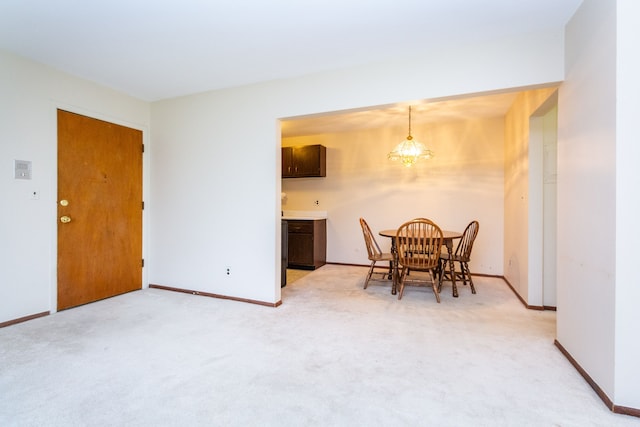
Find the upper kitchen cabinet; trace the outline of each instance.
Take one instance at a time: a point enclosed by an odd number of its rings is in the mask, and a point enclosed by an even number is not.
[[[307,145],[309,146],[286,147],[282,147],[282,178],[320,177],[326,177],[326,147],[319,145]]]

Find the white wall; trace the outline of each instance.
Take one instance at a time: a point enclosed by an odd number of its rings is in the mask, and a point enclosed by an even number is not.
[[[439,45],[431,50],[426,47],[423,56],[350,69],[202,94],[152,104],[153,149],[151,243],[153,249],[149,283],[192,289],[269,302],[280,301],[279,273],[280,229],[280,147],[278,119],[322,112],[389,104],[402,101],[450,96],[557,82],[563,79],[563,34],[555,32],[547,34],[530,34],[478,45],[458,46]],[[226,265],[233,267],[231,276],[224,275]],[[248,240],[252,242],[251,253],[246,253]],[[451,221],[451,226],[459,226],[460,220]]]
[[[0,50],[0,193],[3,199],[0,214],[0,322],[7,321],[43,312],[56,310],[56,219],[57,142],[56,109],[60,108],[143,130],[146,140],[149,123],[149,104],[21,58]],[[33,180],[14,180],[14,159],[32,161]],[[30,199],[33,191],[40,193],[37,200]]]
[[[480,222],[480,231],[474,246],[474,253],[470,268],[475,273],[502,275],[503,229],[503,160],[504,135],[503,116],[491,119],[441,122],[430,124],[412,124],[412,135],[435,152],[434,159],[419,162],[410,168],[388,160],[387,155],[407,134],[406,123],[390,123],[389,127],[302,137],[283,138],[282,146],[321,144],[327,147],[327,174],[325,178],[286,179],[282,180],[282,190],[288,195],[281,206],[286,210],[322,210],[328,212],[327,231],[327,262],[368,265],[367,253],[358,220],[363,216],[374,232],[397,227],[405,221],[417,217],[427,217],[435,221],[442,229],[463,231],[469,222],[475,219]],[[379,244],[388,251],[391,239],[377,237]],[[320,202],[319,207],[314,204],[315,200]]]
[[[524,92],[520,93],[505,117],[505,154],[504,173],[505,177],[504,210],[504,276],[514,289],[526,303],[532,306],[542,306],[541,270],[542,266],[542,238],[533,241],[529,236],[542,237],[542,169],[542,151],[530,150],[530,120],[540,107],[547,102],[557,89],[552,87]],[[531,250],[536,250],[540,253],[532,259]],[[539,186],[532,188],[532,175],[535,171],[533,179]],[[530,162],[537,166],[532,169]]]
[[[640,37],[636,19],[640,12],[640,4],[634,0],[586,0],[566,28],[566,80],[560,92],[559,107],[558,174],[558,303],[559,309],[557,319],[558,340],[603,390],[615,405],[640,409],[640,342],[638,336],[640,288],[637,277],[637,253],[634,249],[640,238],[638,191],[640,184],[637,163],[640,153],[638,142],[637,120],[640,113],[640,85],[637,77],[640,71],[636,42]]]
[[[640,147],[638,135],[638,118],[640,114],[640,61],[637,44],[640,34],[637,23],[637,18],[640,14],[640,3],[636,0],[617,0],[617,89],[616,165],[616,272],[615,320],[616,330],[615,359],[615,383],[614,400],[616,404],[640,409],[640,340],[638,339],[640,288],[638,284],[638,253],[634,249],[640,241],[640,205],[638,201],[638,190],[640,186],[640,174],[638,170],[638,159],[640,159]]]
[[[557,148],[558,128],[557,119],[558,115],[557,106],[557,96],[555,96],[554,107],[545,113],[542,118],[542,130],[543,134],[542,149],[543,153],[542,174],[543,200],[542,204],[543,220],[543,250],[542,258],[543,272],[542,276],[543,288],[543,297],[542,304],[547,307],[557,307],[557,179]]]

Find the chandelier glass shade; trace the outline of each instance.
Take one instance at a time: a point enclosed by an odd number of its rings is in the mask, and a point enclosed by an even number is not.
[[[411,107],[409,107],[409,126],[407,138],[396,146],[388,155],[388,160],[401,161],[406,167],[410,167],[420,159],[431,159],[435,154],[423,144],[412,138],[411,131]]]

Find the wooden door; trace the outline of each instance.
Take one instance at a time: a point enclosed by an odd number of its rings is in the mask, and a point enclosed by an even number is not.
[[[137,130],[72,113],[58,110],[58,219],[57,292],[58,310],[72,307],[142,288],[142,132]]]

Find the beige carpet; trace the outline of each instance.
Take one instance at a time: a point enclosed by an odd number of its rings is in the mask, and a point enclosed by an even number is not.
[[[401,302],[389,294],[388,284],[374,281],[366,291],[361,288],[366,268],[326,265],[283,288],[283,306],[274,308],[153,289],[139,291],[0,329],[0,426],[577,426],[639,426],[640,419],[611,413],[553,344],[556,313],[525,310],[501,279],[476,278],[477,296],[464,286],[455,300],[447,287],[439,305],[428,288],[408,288]]]
[[[307,275],[313,271],[311,270],[310,270],[287,269],[287,285],[291,284]]]

